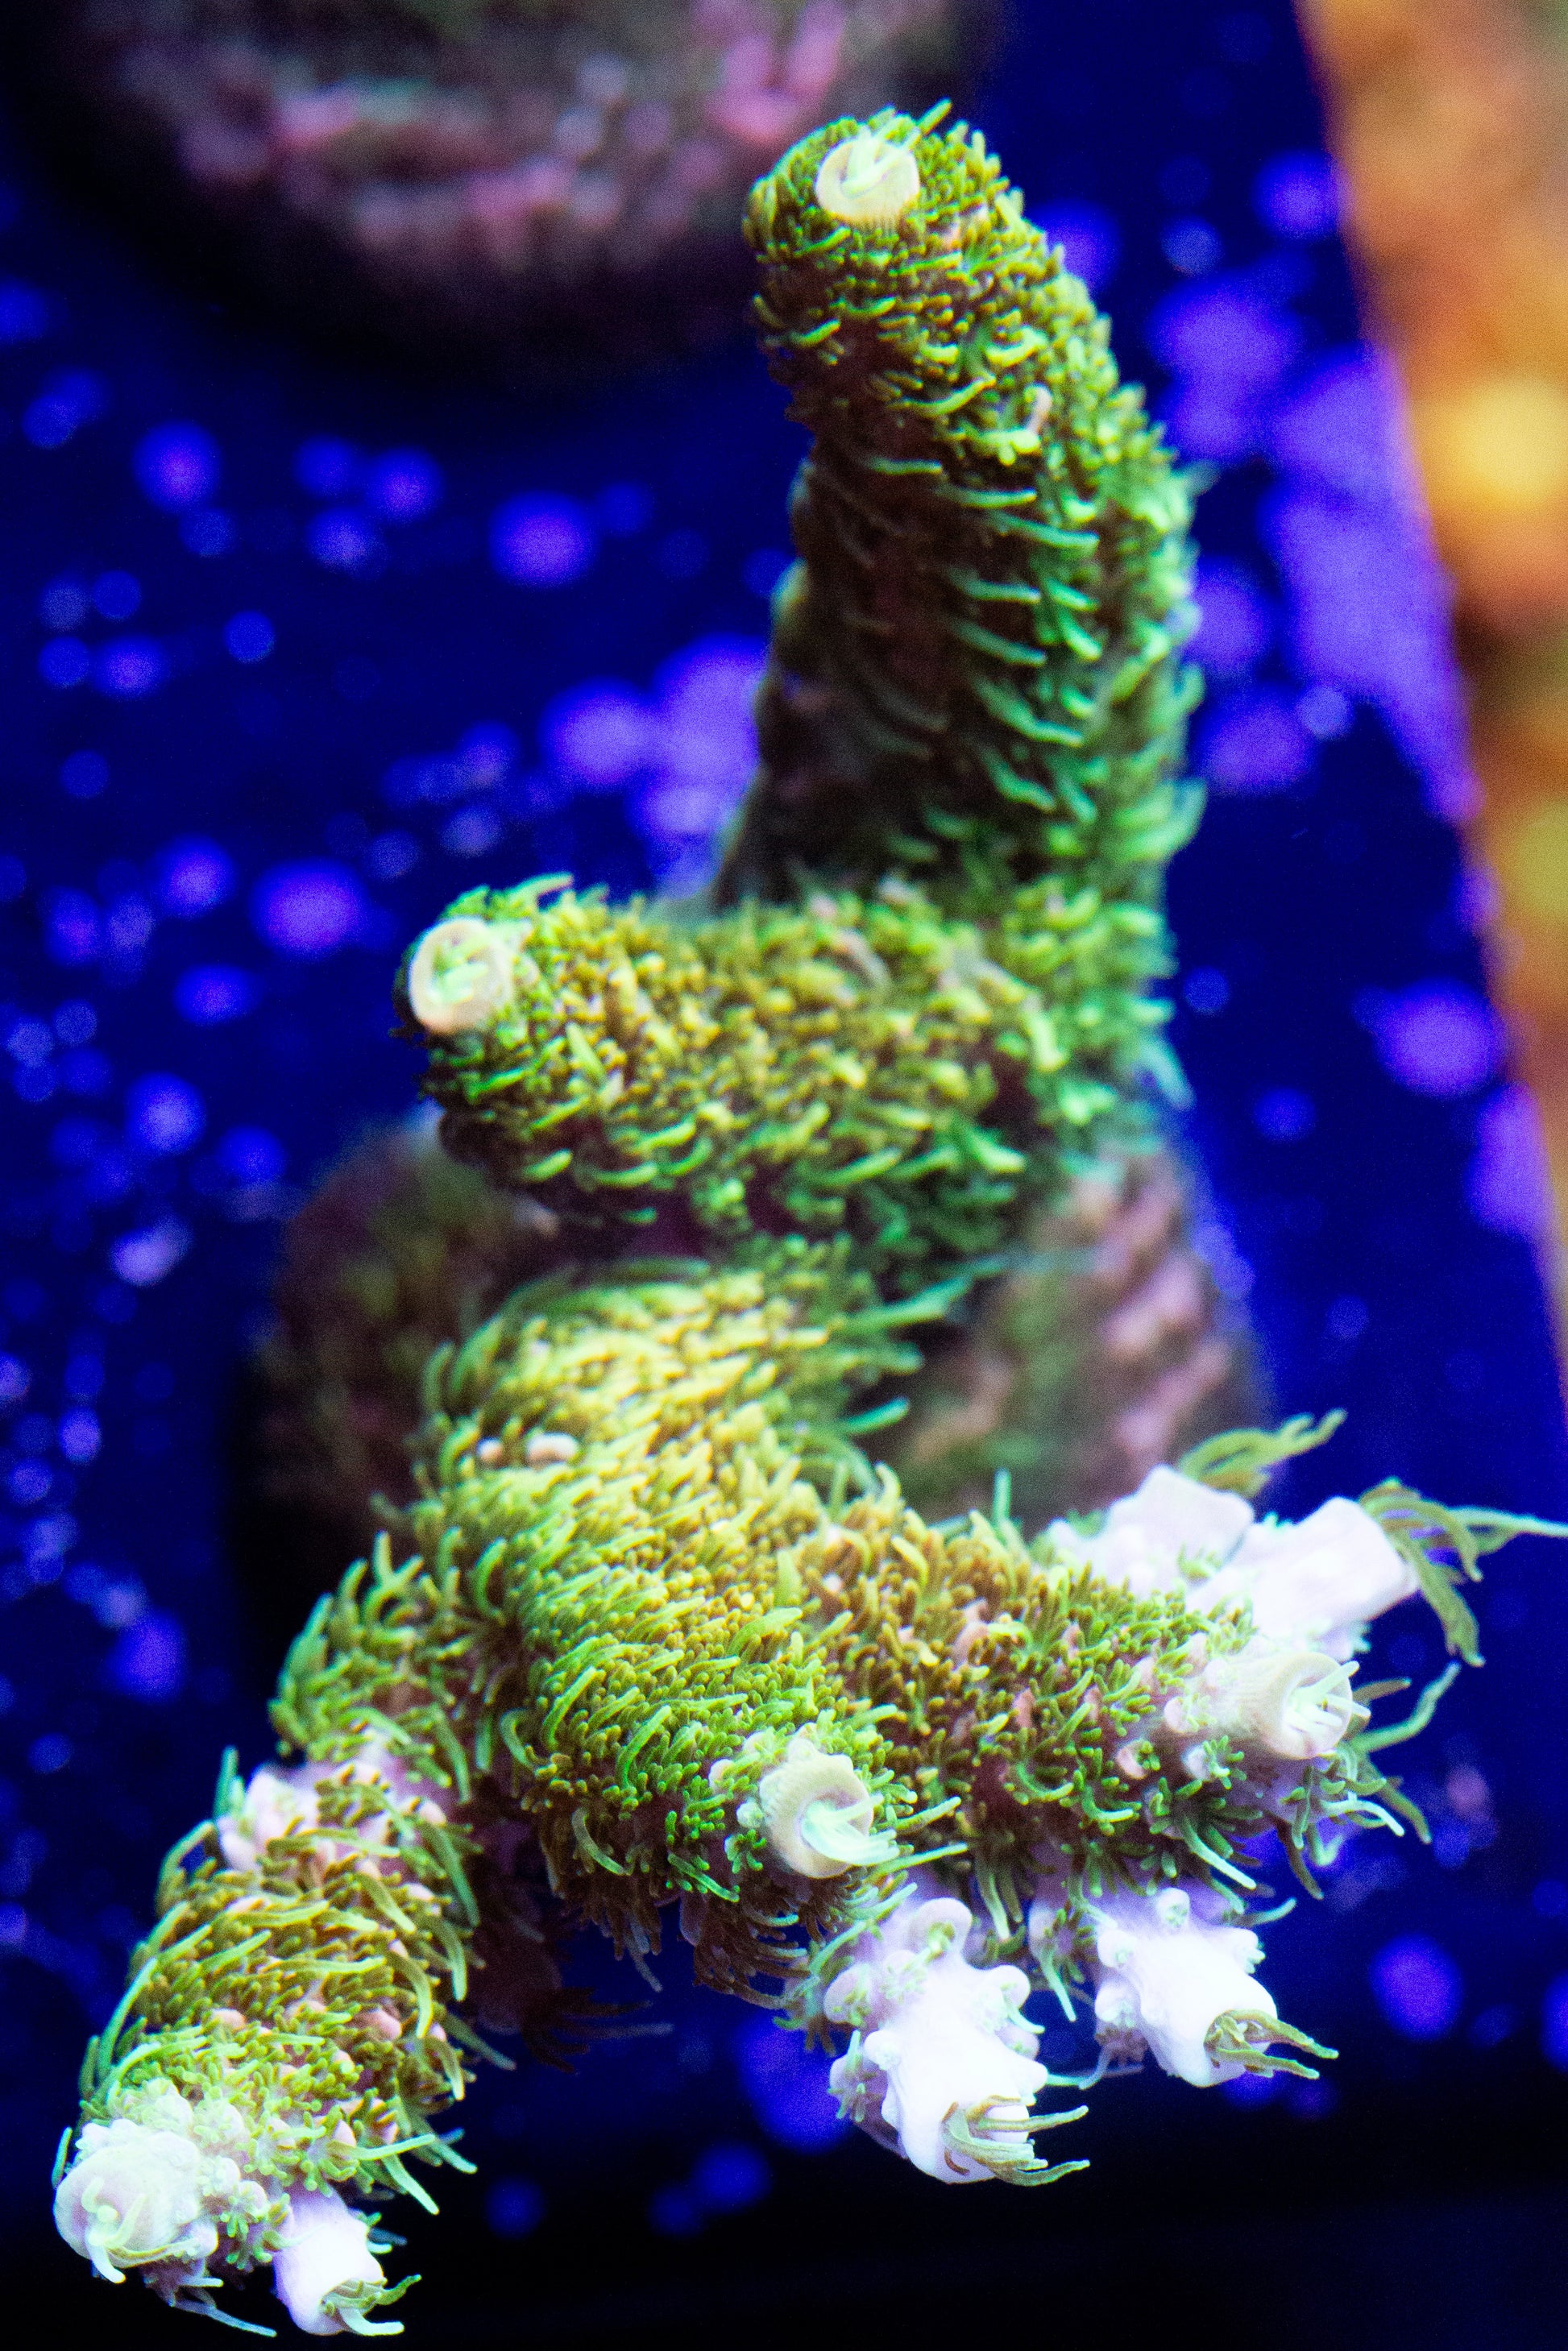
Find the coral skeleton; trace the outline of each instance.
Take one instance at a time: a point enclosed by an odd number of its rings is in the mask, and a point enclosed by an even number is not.
[[[1257,1981],[1260,1855],[1274,1848],[1302,1882],[1349,1828],[1422,1824],[1377,1753],[1423,1725],[1442,1687],[1375,1729],[1352,1683],[1367,1621],[1423,1593],[1458,1656],[1479,1662],[1464,1585],[1527,1519],[1437,1505],[1391,1481],[1291,1525],[1253,1508],[1273,1469],[1332,1436],[1334,1418],[1208,1437],[1107,1510],[1028,1529],[1014,1513],[999,1419],[989,1509],[925,1516],[874,1452],[932,1334],[977,1328],[1039,1224],[1085,1171],[1153,1139],[1176,1073],[1163,1040],[1161,870],[1197,815],[1176,772],[1187,705],[1186,491],[1109,354],[1107,330],[976,136],[937,115],[827,125],[758,185],[748,213],[765,345],[815,438],[794,498],[800,564],[781,587],[762,714],[763,765],[710,904],[612,906],[559,878],[467,894],[410,951],[398,993],[450,1154],[522,1202],[550,1258],[464,1335],[432,1347],[406,1494],[293,1646],[272,1708],[283,1758],[222,1777],[212,1814],[174,1848],[124,1998],[85,2061],[82,2122],[61,2150],[59,2227],[106,2278],[134,2269],[183,2308],[269,2262],[287,2310],[308,2333],[394,2327],[371,2205],[462,2156],[437,2126],[500,2030],[546,2046],[575,2015],[544,1919],[598,1928],[645,1973],[676,1919],[700,1983],[760,2002],[828,2048],[844,2111],[938,2180],[1044,2182],[1034,2136],[1066,2122],[1024,2003],[1038,1993],[1093,2022],[1108,2062],[1142,2056],[1199,2086],[1322,2054]]]

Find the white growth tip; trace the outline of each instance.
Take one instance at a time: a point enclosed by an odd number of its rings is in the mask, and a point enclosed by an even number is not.
[[[438,924],[424,934],[416,947],[408,972],[407,993],[414,1019],[434,1036],[452,1036],[487,1025],[508,1001],[514,987],[515,953],[513,943],[492,925],[466,915]]]
[[[1122,1586],[1140,1599],[1159,1591],[1183,1589],[1215,1573],[1229,1558],[1255,1522],[1251,1508],[1242,1497],[1212,1489],[1162,1465],[1151,1471],[1134,1493],[1112,1504],[1101,1531],[1084,1542],[1061,1521],[1051,1529],[1071,1548],[1085,1547],[1092,1570],[1105,1582]]]
[[[314,1829],[319,1821],[319,1805],[312,1781],[320,1775],[319,1768],[308,1765],[290,1770],[263,1764],[253,1773],[235,1808],[216,1823],[220,1846],[226,1865],[236,1871],[255,1868],[262,1851],[274,1841],[298,1831]]]
[[[1416,1593],[1416,1573],[1370,1514],[1356,1503],[1343,1497],[1331,1499],[1297,1525],[1262,1523],[1250,1531],[1232,1563],[1242,1578],[1257,1630],[1276,1639],[1320,1643],[1343,1654],[1354,1639],[1355,1627]]]
[[[199,2265],[216,2249],[218,2230],[206,2207],[209,2192],[238,2185],[239,2170],[231,2162],[222,2166],[223,2179],[213,2179],[214,2166],[187,2135],[120,2117],[107,2125],[89,2124],[82,2131],[78,2158],[60,2181],[54,2201],[54,2218],[60,2235],[106,2279],[119,2283],[126,2268],[181,2260]]]
[[[325,2304],[337,2290],[361,2283],[381,2284],[385,2275],[368,2245],[369,2225],[364,2216],[349,2209],[337,2190],[295,2190],[289,2199],[289,2213],[283,2241],[274,2262],[275,2287],[297,2328],[318,2336],[343,2333],[343,2321]]]
[[[1220,1729],[1246,1749],[1294,1761],[1329,1755],[1349,1733],[1364,1725],[1368,1714],[1353,1695],[1350,1667],[1323,1651],[1296,1648],[1281,1650],[1268,1643],[1253,1643],[1238,1656],[1218,1659],[1205,1671],[1182,1712],[1199,1727]]]
[[[1145,2045],[1163,2070],[1198,2087],[1210,2086],[1246,2071],[1241,2063],[1217,2058],[1207,2046],[1210,2033],[1222,2018],[1254,2019],[1262,2026],[1277,2022],[1276,2003],[1252,1975],[1261,1951],[1257,1937],[1249,1929],[1226,1924],[1218,1898],[1196,1886],[1113,1896],[1091,1908],[1094,1928],[1095,2013],[1102,2039],[1131,2054]]]
[[[525,1463],[531,1468],[568,1463],[574,1459],[579,1449],[577,1441],[568,1434],[558,1432],[536,1431],[528,1438],[524,1450]]]
[[[864,1954],[831,1984],[824,2004],[829,2018],[864,2035],[832,2068],[829,2083],[852,2117],[932,2178],[947,2183],[1025,2175],[1034,2168],[1029,2136],[1030,2108],[1049,2077],[1034,2056],[1039,2036],[1020,2014],[1030,1987],[1024,1972],[1011,1965],[977,1970],[963,1956],[973,1917],[964,1903],[944,1896],[904,1903],[862,1948]]]
[[[786,1867],[810,1879],[826,1879],[892,1856],[890,1842],[873,1834],[875,1803],[846,1757],[823,1752],[807,1732],[796,1732],[781,1762],[764,1776],[758,1786],[758,1804],[772,1854]]]
[[[814,184],[815,201],[835,219],[858,226],[892,227],[911,207],[920,195],[921,183],[915,157],[908,147],[863,129],[831,149],[820,164]]]

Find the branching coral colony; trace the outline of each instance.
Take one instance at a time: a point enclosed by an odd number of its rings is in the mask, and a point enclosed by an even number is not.
[[[1160,871],[1196,813],[1174,776],[1187,705],[1186,496],[1093,313],[974,135],[888,114],[806,139],[751,197],[764,341],[815,441],[794,498],[800,562],[783,587],[762,711],[764,768],[711,909],[615,908],[554,881],[467,896],[413,949],[400,988],[452,1149],[557,1221],[558,1268],[428,1366],[414,1499],[299,1637],[274,1707],[286,1761],[221,1782],[214,1815],[174,1848],[125,2000],[86,2060],[83,2124],[62,2153],[58,2226],[107,2279],[135,2266],[174,2305],[207,2310],[225,2279],[270,2261],[287,2312],[306,2332],[377,2331],[389,2301],[371,2206],[456,2151],[434,2129],[497,2022],[545,2038],[568,2014],[542,1917],[593,1922],[645,1967],[674,1909],[700,1976],[839,2047],[832,2085],[855,2120],[939,2181],[1052,2179],[1032,2140],[1061,2121],[1024,2006],[1032,1988],[1092,2009],[1109,2060],[1144,2055],[1198,2086],[1322,2054],[1257,1981],[1250,1846],[1272,1832],[1301,1877],[1343,1830],[1412,1812],[1374,1757],[1427,1717],[1375,1731],[1351,1682],[1364,1621],[1421,1592],[1472,1662],[1475,1628],[1458,1587],[1524,1520],[1434,1506],[1394,1483],[1284,1525],[1251,1507],[1271,1466],[1329,1433],[1303,1423],[1212,1440],[1103,1514],[1026,1536],[1001,1479],[990,1514],[928,1524],[861,1451],[917,1356],[909,1336],[955,1312],[1090,1152],[1148,1126],[1139,1088],[1164,1071]]]

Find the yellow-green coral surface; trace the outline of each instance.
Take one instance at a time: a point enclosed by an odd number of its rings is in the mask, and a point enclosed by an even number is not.
[[[972,132],[888,116],[818,131],[758,187],[749,212],[763,340],[814,440],[794,498],[800,563],[781,589],[762,707],[764,764],[710,907],[613,906],[555,881],[460,899],[445,996],[439,925],[404,967],[399,998],[452,1148],[554,1226],[557,1269],[427,1365],[413,1499],[298,1639],[273,1708],[286,1762],[222,1784],[214,1814],[172,1856],[125,2001],[85,2067],[83,2126],[62,2157],[60,2225],[107,2276],[137,2266],[169,2301],[204,2309],[225,2279],[270,2259],[289,2313],[312,2331],[373,2330],[389,2288],[358,2203],[414,2182],[404,2159],[458,2159],[432,2125],[483,2049],[475,2008],[538,2036],[569,2012],[538,1917],[591,1921],[643,1966],[676,1914],[703,1980],[850,2038],[834,2077],[848,2110],[939,2177],[1038,2179],[1029,2105],[1046,2078],[1018,2004],[1031,1981],[1093,2003],[1105,2045],[1207,2082],[1312,2050],[1251,1981],[1248,1842],[1271,1827],[1306,1877],[1323,1823],[1372,1823],[1402,1807],[1346,1677],[1358,1618],[1423,1587],[1466,1655],[1475,1642],[1456,1583],[1516,1524],[1380,1489],[1312,1549],[1249,1508],[1269,1466],[1325,1433],[1299,1426],[1205,1451],[1164,1494],[1195,1519],[1160,1552],[1156,1515],[1030,1533],[1008,1509],[929,1525],[868,1455],[930,1328],[987,1279],[1091,1148],[1146,1127],[1145,1086],[1165,1076],[1161,871],[1194,815],[1176,772],[1186,705],[1186,497],[1134,392],[1119,387],[1103,325]],[[1187,1940],[1221,1987],[1197,2022],[1170,2018],[1147,1991],[1145,1928]],[[1355,1591],[1314,1618],[1300,1593],[1343,1563]],[[959,2039],[919,2038],[925,1996],[962,2011]],[[927,2078],[937,2043],[969,2052],[952,2082]],[[844,219],[839,189],[901,198]]]

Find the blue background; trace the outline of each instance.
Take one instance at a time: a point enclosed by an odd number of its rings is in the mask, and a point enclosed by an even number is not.
[[[280,1220],[364,1123],[410,1101],[416,1064],[389,1036],[388,986],[399,946],[462,887],[563,867],[622,891],[694,872],[697,831],[745,782],[745,694],[760,651],[799,439],[748,345],[554,398],[411,377],[302,344],[142,246],[18,148],[9,162],[0,264],[0,2182],[16,2280],[46,2278],[63,2320],[134,2338],[179,2324],[134,2290],[112,2303],[47,2241],[44,2184],[84,2039],[114,2001],[163,1847],[205,1808],[223,1745],[258,1761],[276,1646],[235,1580],[226,1499],[244,1357],[262,1322]],[[1202,1238],[1224,1288],[1248,1301],[1281,1409],[1350,1408],[1348,1429],[1295,1475],[1289,1509],[1397,1473],[1452,1500],[1568,1511],[1561,1409],[1536,1268],[1543,1207],[1528,1106],[1510,1081],[1473,933],[1485,896],[1445,818],[1464,798],[1435,579],[1390,467],[1385,405],[1332,225],[1316,104],[1286,8],[1019,0],[973,114],[1113,314],[1118,350],[1213,477],[1198,509],[1212,695],[1197,739],[1216,795],[1170,885],[1184,974],[1176,1029],[1215,1207]],[[1133,2323],[1208,2333],[1246,2294],[1267,2340],[1561,2341],[1554,2278],[1568,2061],[1568,1850],[1561,1677],[1567,1561],[1524,1543],[1499,1558],[1481,1607],[1488,1667],[1464,1678],[1408,1762],[1436,1847],[1368,1839],[1269,1940],[1268,1979],[1289,2015],[1345,2053],[1324,2084],[1206,2099],[1156,2078],[1108,2085],[1071,2136],[1095,2168],[1042,2199],[948,2197],[835,2126],[816,2072],[763,2021],[681,1984],[568,2079],[532,2068],[483,2084],[464,2119],[482,2176],[412,2229],[413,2340],[510,2338],[521,2321],[587,2343],[660,2321],[773,2334],[909,2323]],[[1424,1678],[1439,1649],[1413,1609],[1380,1634],[1377,1666]],[[589,1951],[576,1972],[618,1998],[643,1997]]]

